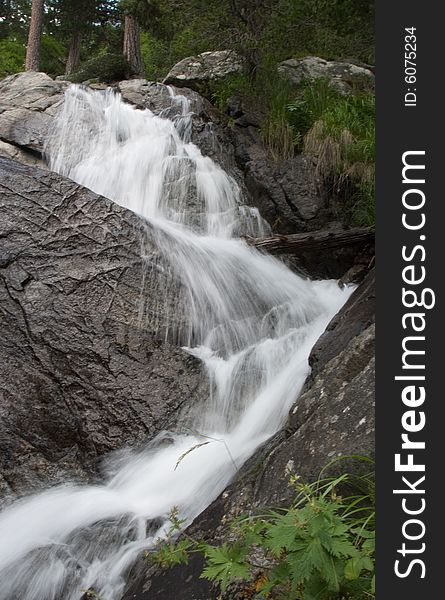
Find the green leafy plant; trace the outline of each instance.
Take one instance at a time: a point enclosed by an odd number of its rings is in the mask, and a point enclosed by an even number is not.
[[[293,474],[288,482],[295,492],[295,500],[289,508],[269,510],[261,514],[240,517],[231,523],[228,538],[235,541],[215,545],[195,540],[185,534],[175,541],[181,526],[177,510],[172,511],[171,520],[172,526],[166,541],[160,542],[155,552],[146,554],[151,560],[164,567],[188,562],[190,552],[197,552],[205,557],[205,565],[201,577],[218,584],[223,595],[234,582],[242,587],[245,598],[288,600],[364,600],[374,597],[374,552],[375,548],[374,511],[374,485],[372,472],[358,476],[345,474],[335,477],[321,477],[313,484],[304,484]],[[361,461],[369,461],[365,458],[354,457]]]

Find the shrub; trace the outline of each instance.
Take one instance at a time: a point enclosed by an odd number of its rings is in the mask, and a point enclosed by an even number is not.
[[[144,65],[146,77],[150,80],[157,81],[164,79],[172,65],[170,61],[169,54],[170,52],[168,43],[155,37],[150,32],[143,32],[141,35],[141,53]]]
[[[230,98],[235,95],[249,95],[251,87],[249,79],[245,74],[231,74],[221,80],[209,81],[207,84],[207,89],[203,90],[203,94],[216,106],[223,111],[227,108],[227,103]]]
[[[353,225],[373,226],[375,219],[374,213],[375,137],[375,97],[371,94],[343,96],[333,90],[328,90],[328,83],[321,81],[306,88],[304,97],[289,106],[294,119],[294,127],[299,127],[303,135],[303,150],[317,157],[317,166],[319,173],[325,181],[331,179],[333,191],[340,197],[344,198],[342,209],[343,217]]]
[[[3,78],[7,76],[21,71],[24,69],[25,55],[25,45],[17,40],[13,39],[0,40],[0,78]]]
[[[52,35],[43,35],[41,40],[40,57],[40,69],[44,72],[53,77],[63,74],[65,70],[65,64],[63,58],[66,54],[66,47]]]
[[[295,502],[287,509],[267,510],[263,514],[241,517],[231,523],[229,537],[234,541],[216,545],[196,541],[185,534],[178,542],[172,538],[182,526],[177,510],[173,510],[171,517],[172,526],[169,539],[160,543],[156,551],[147,554],[151,560],[163,567],[187,562],[190,551],[204,554],[206,561],[201,577],[217,583],[224,593],[233,581],[243,588],[244,598],[292,600],[366,600],[374,597],[374,555],[375,537],[374,508],[375,500],[373,472],[359,476],[345,474],[335,477],[321,477],[313,484],[302,484],[297,476],[291,476],[289,483],[295,491]],[[339,496],[339,489],[350,495]],[[363,457],[356,457],[363,461],[370,460]]]
[[[123,55],[119,54],[106,53],[95,57],[82,64],[79,70],[70,77],[70,81],[81,83],[88,80],[95,79],[101,82],[110,83],[124,79],[129,75],[129,66]]]

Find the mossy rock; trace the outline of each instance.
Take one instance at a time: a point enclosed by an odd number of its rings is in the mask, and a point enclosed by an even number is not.
[[[82,83],[88,80],[93,80],[97,82],[110,83],[122,80],[128,77],[130,69],[128,64],[123,55],[110,53],[92,58],[84,63],[78,71],[70,76],[69,80],[75,83]]]

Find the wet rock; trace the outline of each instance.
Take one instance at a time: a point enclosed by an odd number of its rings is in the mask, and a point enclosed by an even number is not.
[[[248,159],[245,165],[245,176],[247,189],[259,209],[261,214],[268,222],[274,232],[284,234],[322,229],[331,218],[326,196],[322,190],[316,171],[316,165],[311,157],[301,154],[285,160],[277,161],[270,158],[262,146],[255,145],[247,149]]]
[[[346,61],[328,61],[319,57],[309,56],[301,59],[289,59],[279,64],[278,71],[293,84],[297,85],[301,84],[304,80],[315,80],[320,78],[324,78],[328,79],[331,86],[342,94],[348,94],[354,91],[374,91],[375,79],[373,72],[366,66],[359,65]]]
[[[242,73],[243,69],[243,61],[235,52],[226,50],[205,52],[196,56],[185,58],[172,67],[172,68],[162,83],[170,84],[180,87],[185,87],[200,91],[208,82],[222,80],[229,75]]]
[[[0,488],[3,499],[69,479],[86,480],[97,475],[98,458],[121,447],[142,445],[164,428],[189,400],[199,401],[208,394],[197,361],[179,348],[165,342],[166,313],[175,314],[177,290],[162,272],[144,265],[139,257],[143,240],[146,259],[155,258],[157,250],[150,241],[150,231],[133,213],[54,173],[21,165],[8,159],[0,158],[0,199],[2,214],[0,229]]]

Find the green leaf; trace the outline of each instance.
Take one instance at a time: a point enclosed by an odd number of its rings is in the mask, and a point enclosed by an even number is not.
[[[279,556],[282,550],[290,550],[292,547],[296,539],[301,535],[296,521],[294,511],[290,511],[284,515],[280,517],[276,520],[275,524],[270,527],[267,532],[265,544],[276,556]]]
[[[347,580],[351,581],[357,579],[362,571],[363,567],[363,561],[361,557],[355,557],[350,559],[346,562],[344,570],[344,574]]]
[[[294,582],[301,582],[308,579],[315,569],[322,571],[325,569],[329,556],[322,546],[319,539],[309,539],[306,543],[300,542],[300,548],[289,553],[285,561],[290,565],[292,572],[291,577]]]
[[[331,546],[329,549],[330,553],[337,557],[348,557],[353,558],[358,556],[359,554],[357,550],[353,544],[349,540],[345,538],[331,538]]]
[[[186,540],[180,540],[182,541],[162,544],[157,552],[150,556],[158,564],[165,567],[170,567],[179,564],[188,564],[188,551],[194,544]]]
[[[368,556],[364,556],[362,557],[363,569],[364,569],[368,571],[373,572],[375,567],[374,566],[374,561]]]
[[[238,578],[248,578],[250,572],[249,567],[245,560],[247,553],[247,549],[243,548],[238,544],[231,546],[224,544],[219,547],[206,546],[205,551],[207,559],[207,564],[200,577],[210,580],[217,581],[220,585],[223,592],[232,580]]]
[[[375,540],[374,538],[370,538],[368,539],[367,539],[363,542],[362,547],[363,551],[367,553],[368,554],[373,554],[375,551]]]
[[[362,538],[367,539],[375,539],[375,531],[370,531],[365,529],[361,527],[358,527],[351,529],[351,532]]]
[[[318,577],[312,577],[307,583],[304,590],[303,596],[303,600],[319,600],[324,599],[328,596],[329,588],[325,581]]]

